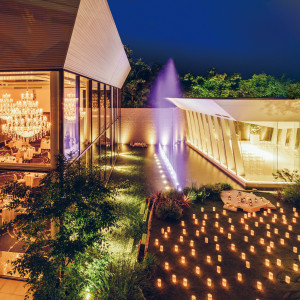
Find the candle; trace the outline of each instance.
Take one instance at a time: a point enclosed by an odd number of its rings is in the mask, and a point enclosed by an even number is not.
[[[265,259],[265,264],[268,268],[270,265],[270,260],[269,259]]]
[[[187,283],[187,278],[183,278],[183,286],[186,287],[187,287],[188,281]]]
[[[211,256],[207,256],[207,263],[211,263]]]
[[[290,284],[290,276],[287,276],[286,274],[285,278],[285,282],[288,284]]]
[[[161,233],[164,234],[164,228],[161,228]]]
[[[169,270],[169,263],[167,262],[165,262],[165,270]]]
[[[160,252],[163,252],[163,245],[160,245]]]
[[[290,238],[288,237],[290,236],[288,232],[286,232],[285,235],[286,238]]]
[[[177,279],[175,274],[172,274],[172,282],[175,283],[177,282]]]
[[[250,252],[254,253],[255,249],[255,248],[252,244],[250,247]]]
[[[212,285],[212,280],[209,278],[207,278],[207,284],[210,288]]]
[[[185,234],[187,233],[185,228],[183,229],[182,230],[183,235],[187,235]]]
[[[208,295],[207,300],[213,300],[212,295],[213,294],[208,293],[207,297]]]
[[[206,221],[204,219],[202,222],[203,227],[204,226],[206,225]]]
[[[293,266],[293,270],[296,272],[298,272],[298,265],[294,263]]]
[[[269,280],[273,280],[273,273],[271,272],[269,272],[268,275]]]
[[[198,266],[196,266],[195,270],[197,275],[200,275],[200,267]]]
[[[217,242],[218,241],[218,237],[216,236],[214,236],[214,241]]]
[[[183,221],[181,221],[181,226],[184,227],[185,226],[185,222]]]
[[[219,266],[217,266],[217,273],[220,274],[221,272],[221,267]]]
[[[185,264],[185,257],[183,256],[181,256],[181,263],[184,264]]]
[[[208,239],[209,238],[205,237],[205,243],[208,243]]]
[[[242,251],[241,256],[242,260],[245,260],[246,256],[247,255],[243,252]]]
[[[274,233],[277,234],[278,234],[278,229],[276,228],[274,228]]]
[[[262,290],[262,283],[259,281],[257,281],[257,288],[258,290]]]
[[[238,282],[239,280],[241,283],[242,279],[242,275],[243,274],[239,273],[237,275]]]
[[[277,266],[281,266],[281,259],[278,259],[278,257],[276,261],[277,265]]]
[[[178,245],[174,245],[174,251],[177,252],[178,252],[179,248],[178,249]]]
[[[231,244],[231,250],[235,251],[235,244]]]
[[[218,255],[218,262],[222,262],[222,256],[220,255]]]
[[[259,226],[258,222],[255,222],[255,227],[258,227]]]
[[[254,236],[255,233],[254,230],[251,230],[250,232],[251,236]]]
[[[200,231],[198,230],[196,230],[196,236],[199,237],[200,235]]]
[[[250,266],[250,262],[248,261],[246,261],[246,268],[248,268],[249,270]]]
[[[195,252],[196,254],[195,249],[191,249],[191,255],[194,256],[195,256]]]
[[[179,238],[180,242],[183,242],[183,236],[180,236],[180,240]]]
[[[247,242],[248,242],[248,236],[244,236],[244,241]]]
[[[160,289],[162,286],[162,282],[160,278],[158,278],[157,281],[157,285]]]
[[[168,236],[167,232],[164,233],[164,238],[167,238]]]
[[[231,239],[231,233],[228,233],[228,239]]]
[[[155,246],[158,246],[159,244],[159,240],[157,239],[155,239]]]
[[[216,244],[216,250],[219,251],[220,251],[220,248],[219,244]]]
[[[224,278],[222,278],[222,286],[225,287],[227,286],[227,280]]]
[[[294,246],[293,249],[293,253],[297,253],[297,249],[298,251],[297,247]]]
[[[194,247],[194,241],[192,240],[190,240],[190,247]]]

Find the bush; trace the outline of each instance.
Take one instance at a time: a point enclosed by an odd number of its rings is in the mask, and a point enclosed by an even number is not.
[[[156,215],[159,219],[172,221],[176,221],[182,218],[182,213],[183,211],[181,207],[173,201],[168,201],[156,207]]]
[[[221,200],[220,193],[221,195],[221,189],[219,185],[220,184],[211,185],[213,184],[209,184],[205,186],[204,185],[207,194],[209,194],[209,196],[207,198],[212,201],[217,201]]]
[[[230,184],[226,183],[220,183],[216,185],[219,185],[221,191],[226,190],[232,190],[233,188]]]
[[[198,202],[202,202],[202,203],[210,196],[210,192],[207,190],[205,186],[201,186],[203,187],[199,188],[197,195],[196,201]]]
[[[183,194],[187,196],[191,200],[189,201],[195,202],[197,200],[197,196],[198,190],[196,187],[192,186],[193,187],[185,187],[183,190]]]
[[[284,199],[289,203],[290,203],[297,207],[300,207],[300,180],[297,180],[294,185],[291,185],[285,188],[284,189],[282,194]]]

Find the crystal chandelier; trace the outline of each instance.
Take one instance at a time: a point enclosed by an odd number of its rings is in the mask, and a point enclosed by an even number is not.
[[[73,94],[68,94],[68,97],[64,99],[64,111],[65,119],[69,121],[73,121],[76,120],[76,104],[78,100],[79,99],[74,97],[76,96]]]
[[[17,101],[11,112],[10,116],[7,118],[6,123],[2,127],[4,135],[5,134],[12,138],[28,138],[31,140],[39,139],[46,135],[50,128],[50,122],[47,121],[47,117],[43,115],[43,109],[38,108],[38,101],[33,101],[33,94],[29,94],[27,90],[26,93],[21,95],[21,101]]]
[[[11,112],[14,107],[13,99],[12,99],[10,94],[6,93],[4,94],[3,94],[1,99],[0,100],[0,118],[4,120],[6,120],[10,117],[11,113]]]

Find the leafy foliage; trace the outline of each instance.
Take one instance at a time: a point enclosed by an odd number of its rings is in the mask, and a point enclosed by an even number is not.
[[[98,253],[102,253],[100,246],[104,238],[103,230],[107,230],[115,224],[117,218],[113,195],[100,181],[100,171],[95,168],[87,168],[78,161],[72,164],[63,157],[59,156],[56,170],[52,170],[41,182],[40,186],[33,188],[14,182],[7,185],[3,191],[13,196],[13,200],[9,203],[8,208],[18,211],[21,207],[23,212],[12,221],[2,227],[7,229],[13,227],[18,239],[23,242],[25,254],[13,262],[13,271],[17,271],[22,277],[28,277],[29,289],[37,299],[80,299],[87,284],[87,279],[91,280],[84,271],[88,265],[97,265],[101,268],[105,266],[106,259],[105,255],[94,255],[93,260],[84,254],[93,252],[93,247],[98,247]]]
[[[283,189],[283,191],[282,195],[284,199],[285,200],[289,203],[290,203],[299,208],[300,208],[300,179],[295,180],[295,184],[289,186]]]
[[[159,219],[171,221],[177,221],[182,218],[182,213],[183,211],[181,207],[173,201],[168,201],[170,202],[166,202],[156,207],[156,215]]]
[[[290,170],[285,168],[286,169],[279,170],[278,169],[276,173],[273,173],[273,175],[275,179],[279,179],[285,182],[294,182],[298,180],[300,180],[300,175],[299,175],[297,170],[291,171]]]

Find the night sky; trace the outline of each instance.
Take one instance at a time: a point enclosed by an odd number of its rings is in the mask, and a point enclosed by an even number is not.
[[[148,63],[156,62],[164,64],[169,57],[173,58],[179,73],[187,73],[202,74],[212,67],[217,67],[217,71],[231,73],[236,72],[242,74],[245,78],[254,73],[265,73],[277,76],[284,74],[289,78],[300,80],[300,0],[146,0],[108,0],[116,24],[123,43],[129,46],[134,51],[135,57],[141,57]]]

